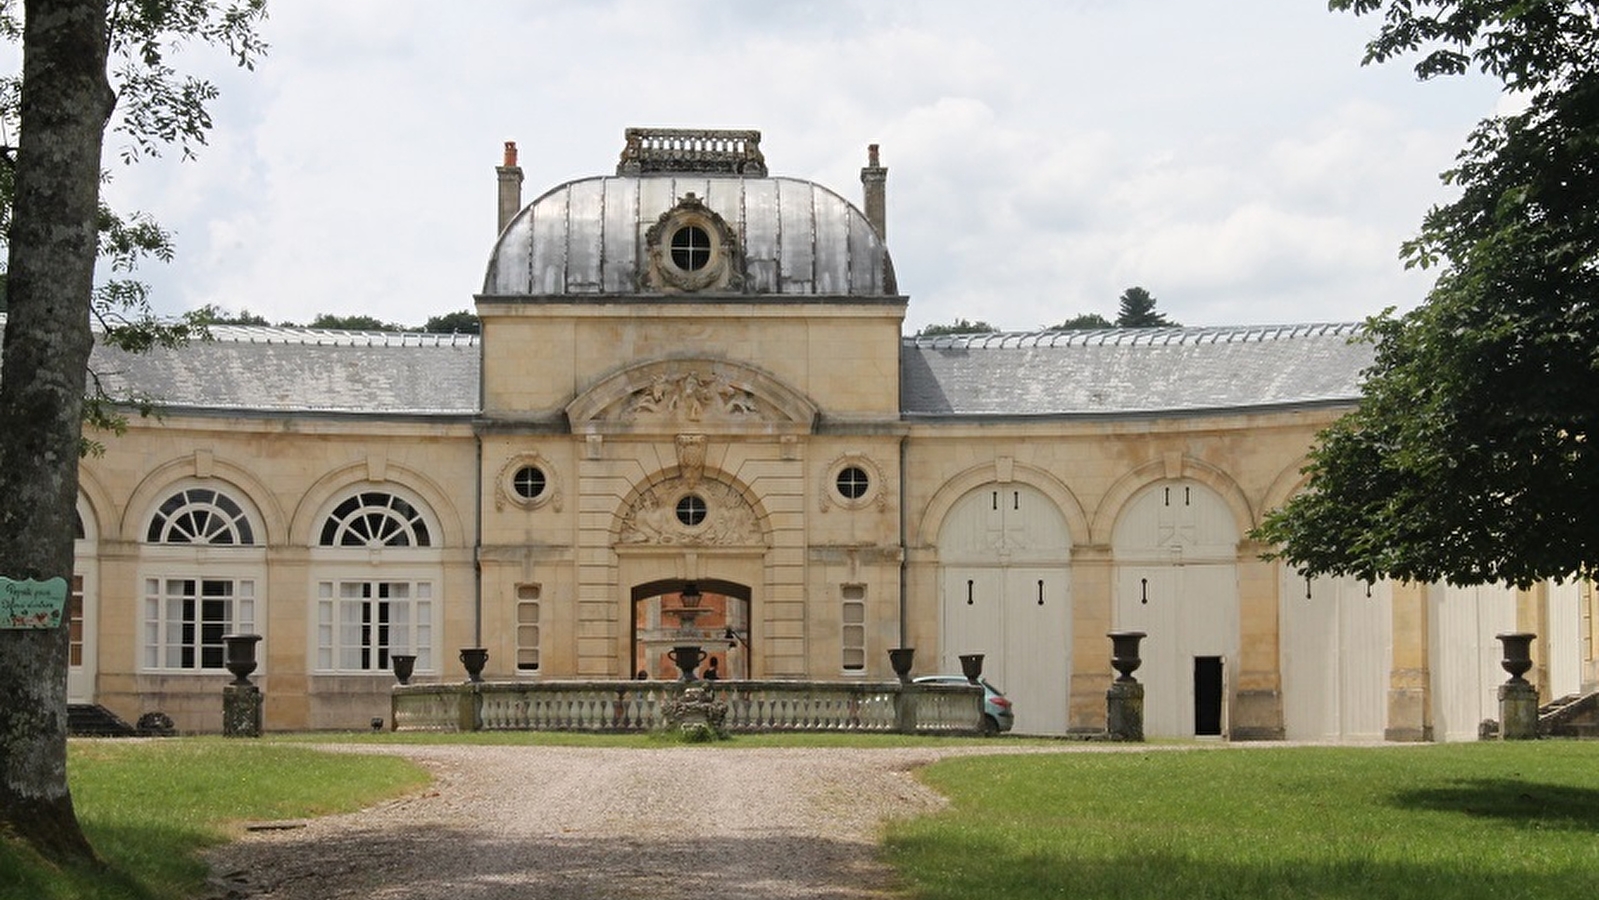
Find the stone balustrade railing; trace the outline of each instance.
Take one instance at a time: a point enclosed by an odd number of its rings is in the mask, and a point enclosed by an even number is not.
[[[606,680],[397,685],[392,692],[392,721],[396,731],[548,731],[637,732],[663,727],[663,706],[682,692],[683,682]],[[694,683],[707,689],[728,707],[724,727],[731,732],[807,731],[956,734],[978,732],[982,719],[983,690],[971,685],[726,680]]]

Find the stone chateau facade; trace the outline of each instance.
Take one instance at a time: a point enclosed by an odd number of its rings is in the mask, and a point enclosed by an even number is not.
[[[887,680],[889,648],[916,647],[916,674],[958,671],[957,654],[984,652],[986,674],[1016,701],[1018,732],[1062,733],[1103,729],[1112,630],[1145,630],[1146,729],[1151,736],[1414,740],[1471,738],[1495,709],[1499,631],[1537,631],[1533,677],[1546,699],[1596,684],[1594,596],[1587,586],[1545,586],[1529,591],[1304,579],[1261,558],[1246,532],[1295,491],[1314,434],[1353,404],[1370,351],[1342,324],[903,337],[905,310],[886,242],[886,171],[871,148],[859,207],[826,186],[768,173],[757,132],[630,130],[615,173],[558,184],[525,203],[514,144],[498,168],[500,231],[475,300],[482,337],[218,326],[214,340],[129,358],[100,347],[93,365],[111,388],[158,399],[165,407],[83,462],[71,695],[129,718],[161,710],[186,731],[221,728],[222,633],[258,632],[268,729],[360,728],[388,711],[391,655],[415,654],[418,680],[460,680],[459,647],[487,647],[489,679],[673,677],[664,650],[687,641],[711,650],[725,677]]]

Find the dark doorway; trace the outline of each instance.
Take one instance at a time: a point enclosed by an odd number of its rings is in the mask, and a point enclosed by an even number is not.
[[[1222,708],[1224,692],[1223,681],[1223,657],[1194,657],[1194,716],[1196,736],[1222,736]]]

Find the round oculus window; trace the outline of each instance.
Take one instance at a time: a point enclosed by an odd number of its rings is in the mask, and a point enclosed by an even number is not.
[[[708,510],[706,502],[700,496],[693,494],[683,496],[677,503],[675,510],[677,518],[681,524],[687,527],[695,527],[699,525],[705,520]]]
[[[692,272],[704,269],[711,261],[712,243],[709,233],[702,227],[690,224],[678,228],[672,235],[670,241],[670,251],[673,264],[682,271]]]
[[[540,497],[547,488],[547,478],[542,469],[536,466],[523,466],[516,471],[512,478],[512,486],[517,495],[523,499],[530,500]]]
[[[866,471],[858,466],[851,465],[843,467],[837,474],[835,484],[838,493],[846,499],[855,500],[862,498],[867,492],[870,486],[870,479]]]

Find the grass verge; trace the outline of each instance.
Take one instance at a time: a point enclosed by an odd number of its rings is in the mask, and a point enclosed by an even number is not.
[[[951,900],[983,896],[1022,900],[1033,898],[1439,898],[1571,897],[1599,895],[1599,742],[1530,742],[1370,748],[1265,748],[964,758],[941,762],[925,771],[925,781],[951,798],[952,807],[939,815],[890,826],[886,854],[920,900]]]
[[[69,779],[79,820],[106,867],[61,870],[12,840],[0,841],[0,900],[147,900],[193,896],[202,889],[207,872],[198,851],[231,838],[243,822],[307,817],[351,810],[419,787],[428,781],[427,773],[408,761],[393,757],[329,754],[310,747],[217,738],[185,738],[150,741],[73,741],[69,743]]]

